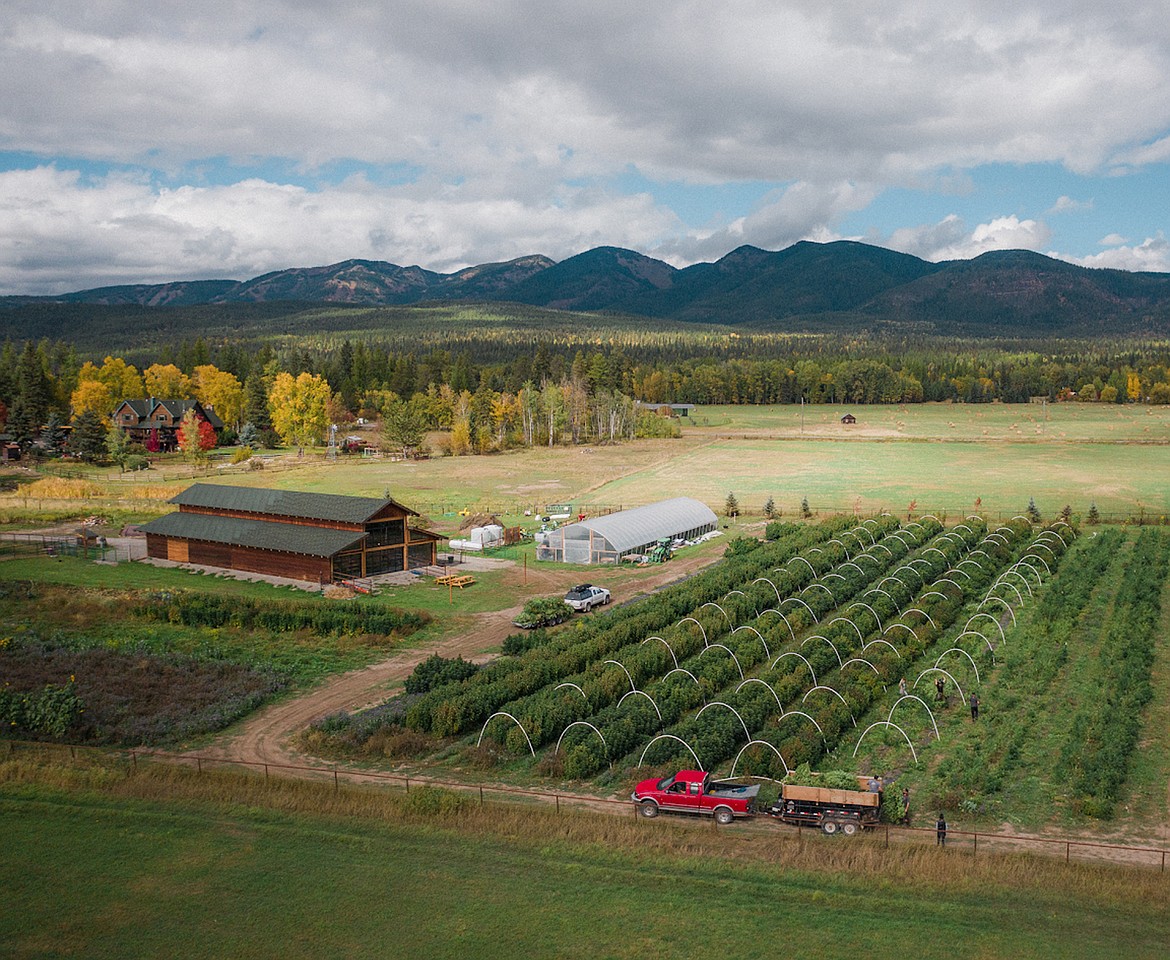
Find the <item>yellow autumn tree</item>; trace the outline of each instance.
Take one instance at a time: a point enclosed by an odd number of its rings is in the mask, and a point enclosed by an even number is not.
[[[122,400],[141,398],[146,395],[143,379],[136,367],[127,363],[120,357],[106,356],[101,367],[97,368],[91,363],[84,364],[78,374],[79,383],[88,379],[100,381],[108,387],[111,395],[116,403]]]
[[[96,379],[80,379],[77,388],[71,393],[71,405],[73,416],[76,417],[88,412],[96,413],[104,419],[108,419],[112,413],[115,403],[109,388],[105,383]]]
[[[176,365],[154,363],[143,372],[144,383],[147,396],[162,399],[185,399],[191,396],[192,390],[191,379]]]
[[[297,446],[303,452],[303,446],[323,443],[328,424],[326,411],[332,392],[328,382],[323,378],[304,372],[294,379],[290,373],[282,372],[276,376],[269,397],[272,424],[284,443]]]
[[[193,381],[194,392],[198,400],[207,408],[212,408],[225,424],[238,424],[243,412],[245,397],[243,385],[233,373],[220,370],[213,365],[209,364],[195,367]]]

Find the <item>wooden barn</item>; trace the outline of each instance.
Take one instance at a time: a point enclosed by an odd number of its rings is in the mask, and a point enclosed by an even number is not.
[[[170,500],[179,510],[143,525],[149,557],[323,583],[408,570],[434,564],[438,534],[410,526],[409,519],[419,514],[389,498],[372,498],[197,483]]]

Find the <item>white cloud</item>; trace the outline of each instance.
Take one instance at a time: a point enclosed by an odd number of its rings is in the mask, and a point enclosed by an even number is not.
[[[1145,239],[1141,244],[1114,247],[1096,254],[1084,257],[1073,257],[1054,253],[1049,255],[1060,257],[1086,267],[1117,269],[1131,271],[1149,271],[1170,273],[1170,241],[1160,232],[1156,237]]]
[[[1093,209],[1093,202],[1076,200],[1066,195],[1061,195],[1047,212],[1050,215],[1087,211]]]
[[[76,172],[47,167],[0,174],[0,293],[58,293],[106,284],[214,277],[242,279],[289,266],[323,264],[350,258],[384,259],[445,271],[495,259],[541,252],[558,259],[607,242],[647,250],[662,236],[679,229],[676,219],[645,195],[621,196],[585,189],[561,189],[553,201],[535,203],[484,197],[455,188],[436,189],[432,197],[416,184],[397,190],[374,190],[361,177],[319,192],[254,179],[224,186],[156,190],[146,181],[113,176],[87,185]]]
[[[602,242],[633,246],[682,263],[716,258],[740,242],[775,248],[802,238],[835,239],[847,214],[865,207],[886,188],[960,192],[980,164],[1058,164],[1078,173],[1123,172],[1170,161],[1170,18],[1147,0],[1116,0],[1106,7],[1081,0],[1049,0],[1042,9],[994,0],[954,0],[944,8],[915,1],[727,0],[723,3],[547,0],[398,0],[391,4],[258,0],[153,1],[7,0],[0,42],[0,150],[54,160],[56,166],[4,175],[0,190],[0,290],[72,289],[95,282],[249,272],[358,255],[417,262],[434,269],[534,252],[560,257]],[[698,185],[747,181],[789,185],[721,229],[692,234],[650,197],[596,189],[631,169],[648,179]],[[973,228],[947,221],[895,232],[897,248],[940,258],[1017,245],[1039,250],[1050,238],[1044,222],[1004,217]],[[310,175],[336,160],[410,168],[414,182],[390,189],[356,179],[310,192],[265,170],[270,159]],[[64,171],[90,162],[124,164],[143,173],[85,181]],[[262,173],[224,186],[224,158]],[[1084,202],[1063,195],[1047,215],[1087,209]],[[176,185],[152,190],[151,178]]]
[[[1022,249],[1040,251],[1050,239],[1050,231],[1043,222],[1029,219],[1021,220],[1014,215],[1004,216],[970,228],[957,215],[950,215],[938,223],[906,228],[894,232],[886,242],[889,247],[932,261],[969,259],[993,250]]]
[[[1099,244],[1102,246],[1118,246],[1126,244],[1129,241],[1125,237],[1117,233],[1112,233],[1100,239]]]

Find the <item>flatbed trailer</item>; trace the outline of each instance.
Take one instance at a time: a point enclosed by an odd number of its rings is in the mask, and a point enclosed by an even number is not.
[[[873,828],[879,823],[882,793],[867,789],[867,777],[858,777],[859,789],[854,790],[783,784],[780,798],[765,813],[787,823],[817,828],[830,835],[839,832],[850,837],[861,830]]]

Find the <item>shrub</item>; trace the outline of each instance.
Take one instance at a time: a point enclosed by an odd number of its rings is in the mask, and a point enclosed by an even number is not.
[[[231,463],[238,464],[250,460],[254,454],[254,450],[249,446],[241,446],[234,451],[231,457]]]
[[[419,664],[405,682],[405,691],[409,694],[422,694],[445,684],[467,679],[478,671],[478,666],[459,657],[453,659],[434,654]]]

